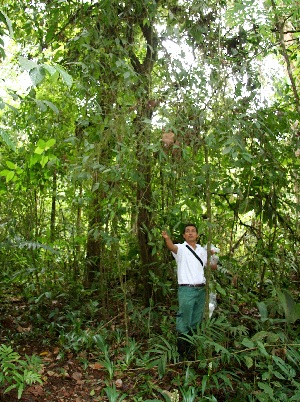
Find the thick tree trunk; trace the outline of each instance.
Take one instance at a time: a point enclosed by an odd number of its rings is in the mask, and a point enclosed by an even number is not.
[[[147,45],[147,51],[142,63],[134,53],[130,53],[131,62],[134,69],[139,76],[139,108],[135,124],[135,131],[138,139],[137,144],[137,151],[138,169],[140,177],[137,183],[137,231],[141,262],[142,266],[142,276],[144,301],[146,305],[149,305],[152,294],[152,288],[150,281],[149,269],[154,267],[154,258],[152,254],[152,248],[149,243],[149,239],[148,234],[151,230],[152,214],[153,209],[151,183],[151,168],[152,164],[151,157],[151,152],[147,146],[151,137],[151,129],[146,122],[151,120],[153,110],[149,106],[150,101],[151,75],[157,56],[157,48],[158,40],[151,20],[149,24],[145,24],[141,15],[141,20],[140,27]],[[132,41],[132,35],[129,33],[128,41]]]
[[[151,168],[148,162],[145,165],[145,161],[142,157],[139,161],[140,174],[142,175],[142,182],[139,182],[137,186],[137,203],[138,207],[137,226],[137,231],[140,253],[141,265],[142,263],[141,272],[141,279],[143,284],[144,298],[145,305],[148,305],[152,294],[152,288],[149,282],[150,277],[149,274],[149,270],[153,264],[152,248],[149,244],[148,231],[151,231],[152,205],[151,176]]]

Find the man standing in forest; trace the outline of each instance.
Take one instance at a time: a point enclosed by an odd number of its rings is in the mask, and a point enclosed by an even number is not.
[[[174,244],[165,230],[162,233],[167,248],[171,251],[176,261],[177,265],[178,293],[178,298],[179,308],[176,320],[176,327],[178,334],[178,352],[181,358],[188,357],[188,350],[190,345],[188,341],[184,339],[185,335],[190,335],[196,330],[197,326],[201,323],[204,312],[205,300],[206,294],[204,269],[207,263],[207,250],[203,247],[196,243],[199,237],[197,227],[193,224],[187,224],[184,228],[183,237],[185,241],[181,244]],[[217,258],[212,257],[210,264],[212,269],[217,269]],[[214,250],[210,252],[214,255]]]

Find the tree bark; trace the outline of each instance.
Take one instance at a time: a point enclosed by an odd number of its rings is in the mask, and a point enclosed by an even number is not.
[[[151,137],[151,129],[148,125],[147,121],[151,120],[152,114],[152,110],[149,106],[151,90],[151,75],[157,56],[157,37],[153,26],[150,20],[149,25],[140,23],[140,27],[147,45],[147,51],[142,63],[132,51],[130,54],[131,64],[136,72],[139,76],[140,95],[138,99],[139,104],[137,117],[135,120],[135,132],[138,139],[137,144],[137,167],[139,174],[139,179],[137,183],[137,236],[139,245],[142,275],[144,302],[148,307],[150,303],[150,299],[153,295],[152,288],[150,281],[149,269],[154,267],[155,258],[152,254],[152,248],[149,244],[149,233],[152,227],[152,214],[153,208],[151,182],[152,174],[151,170],[152,162],[151,152],[146,145]],[[130,30],[129,33],[128,42],[132,41],[133,37]]]

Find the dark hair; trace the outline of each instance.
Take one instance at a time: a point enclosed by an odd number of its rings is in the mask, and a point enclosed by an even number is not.
[[[187,227],[191,227],[190,226],[195,228],[197,233],[198,233],[198,230],[196,225],[192,223],[187,223],[189,224],[185,224],[183,230],[183,234],[184,234]]]

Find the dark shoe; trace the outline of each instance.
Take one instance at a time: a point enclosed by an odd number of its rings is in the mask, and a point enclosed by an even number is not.
[[[189,341],[180,337],[177,341],[177,348],[179,356],[179,361],[192,360],[194,360],[194,357],[192,351],[192,346]]]

